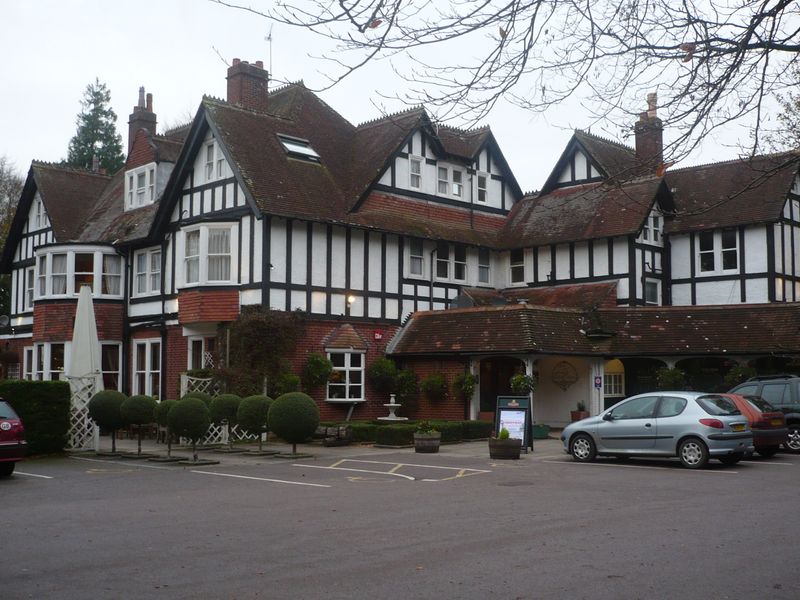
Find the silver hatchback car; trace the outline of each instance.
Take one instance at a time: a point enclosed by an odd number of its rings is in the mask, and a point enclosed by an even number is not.
[[[696,392],[656,392],[632,396],[598,415],[572,423],[563,430],[561,437],[566,452],[579,462],[593,461],[597,455],[620,457],[678,457],[685,467],[695,469],[705,467],[710,457],[718,458],[723,464],[731,465],[754,452],[753,437],[747,421],[731,400],[721,395]]]

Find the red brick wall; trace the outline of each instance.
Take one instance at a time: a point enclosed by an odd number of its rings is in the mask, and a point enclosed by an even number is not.
[[[56,342],[71,341],[73,334],[73,329],[77,304],[77,300],[60,303],[35,304],[34,309],[33,342]],[[123,304],[119,303],[94,303],[95,317],[100,341],[121,341],[123,333]]]
[[[233,321],[239,316],[239,290],[189,290],[180,292],[178,296],[179,306],[179,320],[181,324],[208,322]]]
[[[141,129],[137,129],[135,136],[134,141],[126,162],[126,169],[132,169],[155,161],[155,149],[150,143],[147,133]]]
[[[403,368],[415,372],[418,377],[420,385],[427,376],[437,373],[444,375],[447,386],[447,392],[445,398],[441,400],[430,400],[421,391],[418,399],[416,410],[411,414],[402,413],[413,418],[456,420],[462,420],[468,416],[467,401],[453,394],[452,387],[456,376],[466,371],[466,365],[464,361],[452,359],[414,359],[405,361]]]

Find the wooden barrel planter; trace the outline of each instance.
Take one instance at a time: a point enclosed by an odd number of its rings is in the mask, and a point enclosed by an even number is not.
[[[441,439],[441,432],[436,432],[424,433],[414,432],[414,438],[415,452],[420,453],[438,453]]]
[[[522,446],[521,440],[513,438],[504,439],[490,438],[488,442],[489,443],[490,459],[519,459]]]

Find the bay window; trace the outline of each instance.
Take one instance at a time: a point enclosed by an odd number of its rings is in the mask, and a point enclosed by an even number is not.
[[[185,247],[185,280],[187,284],[198,283],[200,278],[199,265],[200,267],[200,230],[186,232]]]
[[[230,264],[231,260],[230,251],[230,229],[208,229],[208,281],[230,281]]]
[[[88,285],[93,288],[94,278],[94,253],[76,253],[74,256],[74,289],[77,294],[80,290],[81,285]]]
[[[236,240],[234,227],[229,225],[221,226],[204,225],[194,229],[186,231],[184,235],[184,283],[188,285],[197,284],[231,283],[235,269],[235,262],[232,250],[235,245]]]
[[[67,293],[67,254],[53,254],[51,257],[51,270],[52,274],[51,278],[52,292],[53,295],[62,295]]]
[[[122,257],[112,251],[86,248],[77,248],[73,250],[57,252],[54,248],[36,257],[36,272],[32,275],[27,275],[26,283],[28,296],[32,295],[34,281],[38,282],[36,289],[37,298],[45,298],[50,296],[78,295],[83,284],[90,286],[93,296],[114,296],[118,297],[122,295]]]
[[[25,285],[24,308],[25,311],[33,310],[34,291],[35,283],[35,270],[32,266],[25,270]]]

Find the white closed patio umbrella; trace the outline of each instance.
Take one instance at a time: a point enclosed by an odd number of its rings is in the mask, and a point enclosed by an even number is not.
[[[88,441],[86,432],[89,427],[93,427],[91,438],[95,450],[99,450],[99,430],[88,418],[88,402],[95,393],[104,389],[102,377],[100,347],[90,285],[82,285],[79,293],[69,362],[66,369],[66,375],[71,387],[71,446],[85,447]]]

